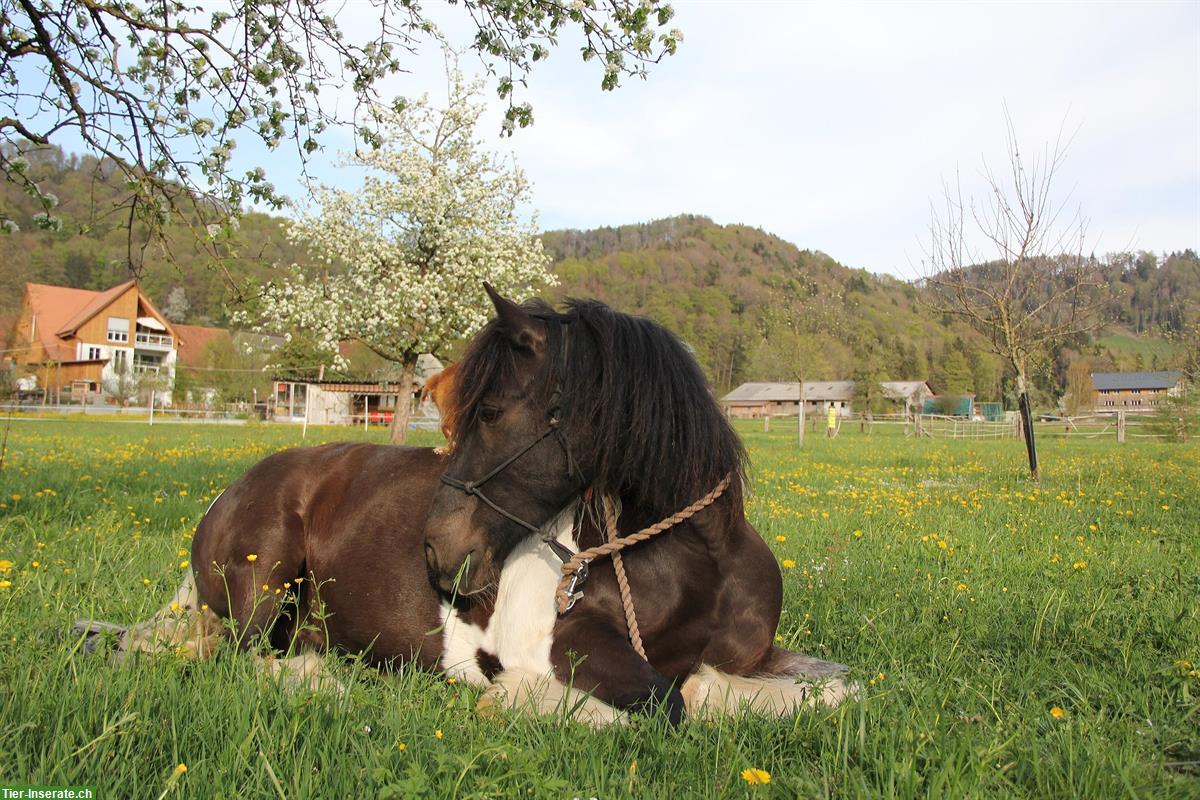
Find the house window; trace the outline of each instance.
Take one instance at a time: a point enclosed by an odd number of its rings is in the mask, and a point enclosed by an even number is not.
[[[112,365],[115,372],[120,373],[127,372],[127,352],[122,349],[114,349],[112,357]]]
[[[87,349],[87,361],[94,361],[102,359],[102,352],[100,347],[90,346]]]
[[[111,342],[119,342],[124,343],[129,341],[129,319],[114,317],[109,317],[107,325],[107,339]]]

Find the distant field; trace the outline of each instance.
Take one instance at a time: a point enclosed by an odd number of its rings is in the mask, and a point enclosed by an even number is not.
[[[1098,338],[1097,343],[1103,348],[1107,348],[1119,356],[1128,357],[1129,363],[1122,363],[1123,368],[1134,369],[1132,361],[1136,356],[1141,355],[1144,365],[1143,369],[1148,370],[1152,369],[1152,361],[1154,356],[1158,357],[1161,369],[1165,369],[1175,351],[1174,347],[1170,342],[1160,339],[1124,334],[1114,334]]]
[[[76,617],[130,621],[147,617],[169,598],[185,568],[192,529],[217,492],[267,453],[300,443],[298,428],[19,421],[11,424],[0,480],[0,784],[93,784],[101,797],[428,797],[1200,797],[1200,449],[1194,445],[1046,440],[1041,447],[1045,477],[1040,487],[1024,481],[1020,443],[910,440],[894,432],[863,435],[847,426],[833,442],[814,435],[798,453],[783,423],[763,435],[760,422],[741,428],[753,460],[750,518],[778,554],[788,594],[779,633],[783,644],[849,664],[865,686],[863,700],[781,721],[743,717],[667,731],[655,720],[599,733],[549,720],[482,720],[473,716],[474,690],[416,671],[385,677],[349,662],[338,671],[352,687],[346,699],[288,694],[258,678],[248,659],[225,654],[201,664],[162,657],[125,670],[79,654],[65,632]],[[307,443],[346,438],[384,440],[383,431],[312,428]],[[749,767],[770,772],[770,784],[751,787],[739,775]]]

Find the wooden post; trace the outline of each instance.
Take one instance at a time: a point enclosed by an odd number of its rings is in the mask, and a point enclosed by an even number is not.
[[[154,410],[155,392],[152,386],[149,395],[149,425],[152,426],[154,419]]]
[[[369,432],[369,394],[364,394],[364,432]]]
[[[1118,411],[1117,426],[1117,441],[1124,444],[1126,436],[1126,413],[1123,409]]]
[[[311,394],[308,389],[308,384],[305,384],[306,387],[305,392],[305,411],[302,429],[302,439],[306,438],[307,429],[309,421],[309,411],[311,404]]]
[[[763,432],[768,434],[770,423],[770,414],[768,413],[764,415],[763,422]]]

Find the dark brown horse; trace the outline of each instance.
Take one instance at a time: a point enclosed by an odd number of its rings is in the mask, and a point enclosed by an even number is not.
[[[521,307],[492,293],[498,316],[478,335],[459,365],[455,391],[459,415],[454,447],[426,525],[426,550],[431,572],[440,589],[475,597],[503,584],[502,570],[514,548],[527,546],[531,533],[586,498],[614,497],[621,506],[620,533],[626,535],[684,508],[730,477],[730,485],[717,502],[668,532],[627,551],[624,558],[647,656],[644,660],[632,646],[611,560],[595,561],[578,605],[555,621],[547,665],[557,677],[622,710],[662,704],[673,721],[683,714],[686,694],[704,691],[685,682],[706,667],[728,675],[790,676],[838,669],[779,649],[773,642],[782,604],[782,578],[773,554],[744,516],[742,489],[744,451],[693,357],[671,333],[649,320],[623,315],[595,301],[573,301],[562,314],[537,301]],[[584,514],[568,548],[591,547],[602,542],[600,514]],[[825,699],[836,700],[844,688],[839,684]]]
[[[648,321],[620,315],[597,303],[575,303],[562,315],[538,303],[524,309],[495,296],[498,317],[477,337],[461,364],[451,401],[459,411],[450,457],[425,449],[345,443],[278,452],[251,468],[215,501],[197,528],[192,551],[193,571],[170,604],[150,621],[118,631],[119,653],[170,648],[205,657],[223,636],[243,649],[259,649],[264,641],[294,657],[265,663],[310,683],[322,680],[315,654],[331,650],[360,653],[381,666],[413,661],[488,689],[480,704],[569,711],[594,724],[621,719],[624,711],[665,704],[670,719],[743,704],[781,714],[814,702],[840,702],[847,686],[831,676],[842,668],[773,647],[783,590],[775,558],[742,514],[742,448],[714,402],[695,361],[667,331]],[[610,561],[595,562],[576,608],[560,618],[554,604],[562,554],[601,539],[592,508],[605,494],[619,499],[623,533],[667,515],[706,492],[727,474],[735,479],[717,503],[668,533],[625,552],[625,559],[649,662],[630,647]],[[460,488],[498,465],[502,467],[483,487]],[[92,634],[106,626],[87,622],[80,630]],[[817,685],[795,680],[801,675],[823,678]]]

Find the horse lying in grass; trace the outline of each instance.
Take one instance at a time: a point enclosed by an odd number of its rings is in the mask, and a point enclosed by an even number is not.
[[[621,315],[596,302],[573,302],[563,314],[537,303],[522,307],[493,294],[498,316],[476,337],[460,364],[451,395],[458,411],[452,451],[343,443],[284,451],[256,464],[215,501],[197,528],[192,551],[193,574],[156,619],[119,632],[119,653],[170,648],[206,657],[223,636],[245,651],[269,646],[295,655],[265,663],[309,683],[321,680],[317,655],[331,650],[358,653],[381,667],[410,661],[485,688],[479,706],[567,712],[594,725],[622,720],[629,711],[661,709],[671,721],[741,708],[779,714],[843,700],[851,690],[839,676],[845,667],[783,650],[773,643],[782,603],[782,579],[774,556],[744,517],[742,498],[743,451],[690,353],[667,331],[647,320]],[[612,536],[610,519],[624,536],[684,507],[721,483],[728,487],[711,503],[665,533],[626,550],[623,563],[636,616],[626,614],[614,559],[594,559],[588,572],[571,566],[569,595],[563,596],[563,563]],[[631,640],[631,619],[644,637],[644,658]]]

